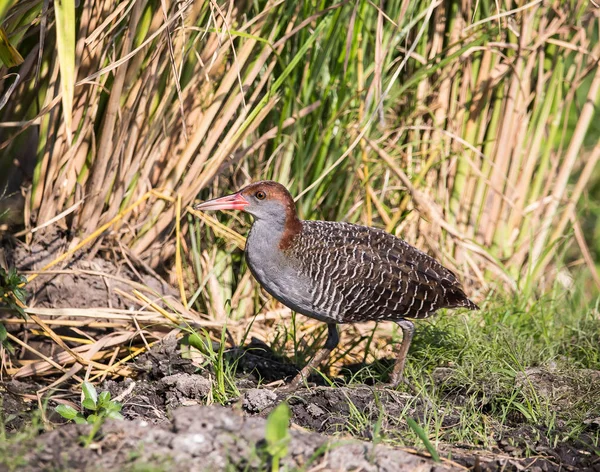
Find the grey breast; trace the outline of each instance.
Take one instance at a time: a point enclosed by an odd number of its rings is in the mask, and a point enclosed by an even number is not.
[[[329,312],[314,306],[314,282],[308,273],[300,268],[297,257],[292,257],[279,249],[278,244],[282,236],[274,227],[257,220],[253,225],[247,239],[245,252],[248,265],[253,275],[267,292],[286,306],[299,313],[327,322],[333,321]]]

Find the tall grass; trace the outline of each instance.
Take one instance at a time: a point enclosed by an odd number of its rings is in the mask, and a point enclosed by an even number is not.
[[[576,206],[600,156],[597,128],[593,128],[600,88],[599,10],[586,0],[523,1],[434,1],[344,2],[120,1],[44,3],[40,0],[27,0],[13,4],[2,21],[10,42],[25,59],[22,65],[2,70],[2,76],[18,73],[16,85],[6,77],[2,93],[10,95],[1,112],[0,167],[7,175],[15,160],[36,162],[27,190],[23,224],[28,230],[66,212],[61,222],[81,239],[118,215],[109,237],[117,238],[155,267],[170,262],[177,248],[173,234],[178,196],[184,208],[197,197],[230,190],[254,179],[273,178],[291,187],[303,217],[341,219],[381,226],[432,252],[477,287],[486,290],[491,283],[531,290],[556,275],[556,261],[565,245],[584,242],[570,234],[578,226]],[[205,241],[208,231],[184,218],[179,238],[184,242],[194,238],[195,253],[182,244],[190,269],[212,300],[252,297],[248,278],[239,273],[230,247],[211,251]],[[222,293],[225,281],[241,283],[235,293]],[[120,213],[134,203],[133,211]]]

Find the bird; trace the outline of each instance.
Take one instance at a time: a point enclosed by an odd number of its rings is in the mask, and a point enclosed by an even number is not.
[[[246,240],[245,253],[247,264],[253,276],[268,293],[293,311],[328,324],[328,334],[324,345],[287,386],[291,389],[297,388],[328,358],[339,342],[338,324],[372,321],[392,321],[398,324],[402,332],[402,340],[396,354],[396,360],[388,382],[394,388],[402,381],[406,359],[415,328],[412,320],[427,318],[440,308],[462,308],[475,310],[479,307],[467,297],[456,275],[433,258],[400,238],[377,228],[336,221],[303,220],[299,218],[293,198],[285,186],[275,181],[265,180],[250,184],[235,193],[194,205],[194,210],[241,210],[253,216],[253,223]]]

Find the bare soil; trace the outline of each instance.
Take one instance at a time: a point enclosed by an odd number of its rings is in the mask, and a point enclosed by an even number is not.
[[[289,453],[284,462],[288,467],[322,470],[479,470],[483,471],[514,470],[554,471],[565,470],[600,470],[600,458],[586,442],[585,436],[553,445],[548,444],[541,429],[518,422],[505,426],[492,447],[476,449],[458,444],[441,443],[438,450],[445,459],[441,464],[433,463],[424,451],[415,451],[382,445],[381,440],[400,439],[409,432],[405,417],[422,418],[428,407],[426,398],[382,388],[366,386],[338,387],[317,386],[300,389],[292,393],[259,385],[257,372],[246,373],[245,355],[238,359],[240,396],[233,396],[225,407],[208,406],[214,374],[208,369],[198,370],[190,361],[181,357],[178,343],[173,337],[141,357],[135,364],[139,374],[136,379],[104,382],[100,389],[122,398],[125,422],[106,422],[92,448],[84,448],[79,438],[85,435],[87,426],[63,425],[19,445],[11,454],[24,458],[19,470],[139,470],[140,466],[151,465],[159,470],[222,470],[228,463],[235,470],[264,470],[270,459],[259,451],[265,435],[265,417],[283,400],[290,405],[292,413],[292,441]],[[31,402],[23,401],[22,394],[36,390],[40,386],[13,381],[3,384],[0,390],[5,412],[17,413],[5,426],[10,431],[24,426],[33,409]],[[544,376],[548,382],[539,384],[540,390],[564,393],[569,381],[550,372],[530,374],[533,382]],[[456,408],[447,407],[443,428],[451,430],[453,422],[460,421],[460,407],[458,399]],[[358,409],[368,419],[359,430],[353,416]],[[265,368],[275,354],[265,349],[261,366]],[[249,366],[256,366],[260,350],[253,348]],[[381,432],[375,438],[373,425],[381,421]],[[273,367],[276,372],[280,365],[278,361]],[[53,422],[61,419],[51,415]]]
[[[76,308],[101,307],[126,308],[129,303],[117,291],[131,292],[131,285],[125,281],[136,281],[166,296],[178,293],[150,268],[131,254],[124,256],[119,254],[121,261],[118,265],[107,258],[86,250],[78,252],[66,261],[53,267],[44,274],[37,277],[26,286],[30,296],[29,305],[39,307],[62,308]],[[28,246],[15,239],[4,240],[0,247],[0,256],[4,255],[8,267],[17,267],[21,273],[33,272],[41,269],[53,261],[57,256],[69,250],[76,241],[68,239],[66,233],[55,228],[46,232]],[[112,277],[102,277],[103,273]]]
[[[170,421],[150,427],[145,420],[127,421],[109,421],[103,427],[95,448],[84,448],[79,445],[80,437],[88,434],[89,426],[68,425],[46,434],[31,444],[26,444],[25,465],[18,470],[25,471],[54,470],[162,470],[199,471],[236,470],[267,470],[272,459],[264,447],[265,419],[245,416],[224,407],[196,405],[173,410]],[[292,430],[287,454],[281,461],[281,465],[289,470],[296,468],[327,470],[402,471],[446,471],[456,469],[450,464],[436,464],[425,458],[399,450],[355,440],[330,442],[327,437],[314,433]]]

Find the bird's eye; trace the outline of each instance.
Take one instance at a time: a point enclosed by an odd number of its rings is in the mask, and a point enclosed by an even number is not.
[[[258,191],[257,193],[256,191],[255,197],[259,200],[264,200],[266,197],[266,193],[263,191]]]

